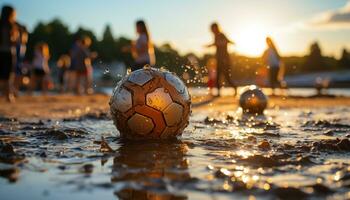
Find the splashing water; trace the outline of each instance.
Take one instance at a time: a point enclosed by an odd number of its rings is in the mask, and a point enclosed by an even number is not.
[[[104,72],[102,73],[106,74],[110,73],[110,69],[109,68],[105,68]]]

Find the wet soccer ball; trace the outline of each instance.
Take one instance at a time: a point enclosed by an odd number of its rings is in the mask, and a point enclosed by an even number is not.
[[[250,85],[252,86],[248,86],[244,89],[242,94],[241,94],[239,102],[241,107],[242,108],[244,113],[257,114],[263,114],[264,109],[267,107],[267,98],[265,94],[263,93],[261,89],[254,85]]]
[[[178,76],[170,72],[153,68],[148,67],[135,71],[125,77],[119,82],[114,90],[109,103],[111,115],[116,126],[120,133],[121,137],[131,139],[164,139],[177,137],[181,134],[188,124],[189,120],[191,101],[189,93],[185,85]]]

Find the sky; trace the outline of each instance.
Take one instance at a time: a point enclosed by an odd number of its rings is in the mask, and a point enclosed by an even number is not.
[[[211,43],[213,39],[208,26],[213,22],[218,22],[226,36],[234,41],[235,45],[230,47],[230,51],[250,56],[256,56],[261,55],[265,47],[265,36],[271,36],[274,40],[277,47],[282,55],[304,55],[312,42],[318,41],[325,55],[339,57],[343,48],[350,49],[350,0],[244,0],[125,0],[61,0],[57,1],[41,0],[0,0],[0,5],[9,4],[16,8],[18,21],[32,30],[39,21],[47,22],[55,18],[61,19],[73,32],[80,26],[93,30],[97,36],[101,37],[104,29],[108,23],[111,27],[115,37],[125,36],[131,38],[136,38],[134,23],[139,19],[145,19],[155,43],[159,45],[167,42],[182,53],[194,52],[200,55],[206,53],[213,52],[213,49],[206,49],[205,45]]]

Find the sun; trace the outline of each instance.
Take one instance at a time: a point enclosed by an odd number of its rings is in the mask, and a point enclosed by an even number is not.
[[[258,56],[262,55],[263,52],[266,47],[265,40],[265,39],[268,35],[267,27],[263,26],[263,24],[255,23],[253,24],[249,24],[242,26],[239,30],[239,31],[232,35],[236,44],[235,48],[239,54],[241,54],[249,56]]]

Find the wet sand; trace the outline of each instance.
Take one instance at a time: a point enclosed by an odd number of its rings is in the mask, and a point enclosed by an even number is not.
[[[42,96],[23,96],[17,99],[15,103],[7,103],[4,99],[0,99],[0,116],[9,118],[28,119],[53,119],[76,118],[89,114],[94,115],[98,115],[101,113],[106,113],[110,110],[108,104],[110,96],[102,94],[97,94],[95,95],[84,96],[68,95]],[[340,106],[350,106],[350,97],[336,97],[332,98],[328,97],[311,98],[303,97],[287,97],[279,96],[277,97],[269,97],[269,108],[303,108],[307,107],[310,108]],[[221,110],[235,110],[238,106],[238,98],[230,96],[215,98],[204,96],[192,97],[193,105],[193,112],[209,109],[220,111]]]
[[[75,96],[64,96],[32,97],[22,97],[11,105],[0,99],[0,195],[6,199],[178,199],[236,199],[350,199],[350,98],[344,97],[330,98],[270,97],[269,106],[264,116],[248,116],[241,113],[237,106],[237,99],[232,97],[211,98],[207,97],[194,97],[192,114],[189,126],[178,140],[137,142],[121,140],[108,114],[109,95]]]

